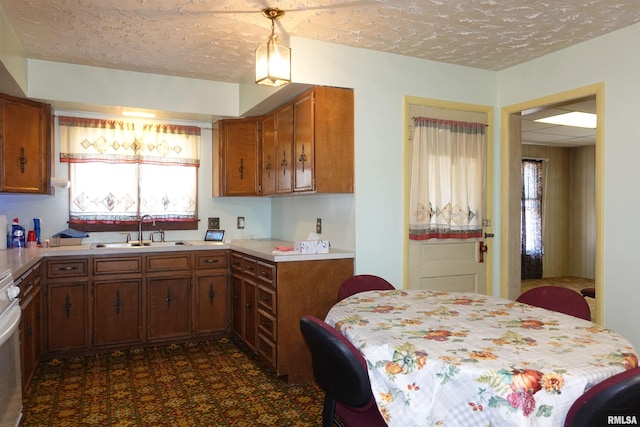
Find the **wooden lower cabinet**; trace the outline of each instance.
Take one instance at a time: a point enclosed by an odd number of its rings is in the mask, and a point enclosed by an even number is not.
[[[195,336],[229,333],[229,301],[230,297],[228,276],[228,251],[204,251],[196,253],[196,270],[193,293],[193,322],[194,328],[193,332]]]
[[[22,315],[20,329],[22,383],[24,389],[28,386],[42,353],[42,342],[43,338],[42,329],[42,308],[41,271],[39,262],[38,264],[25,273],[14,282],[20,289],[20,304]]]
[[[147,292],[146,298],[147,324],[147,341],[153,341],[189,337],[191,333],[190,328],[190,305],[189,300],[190,276],[186,275],[180,276],[147,278],[146,286]]]
[[[47,336],[48,340],[47,350],[52,353],[71,350],[84,350],[90,348],[90,333],[91,329],[89,305],[89,280],[71,280],[63,283],[48,283],[47,288]]]
[[[94,303],[93,308],[93,324],[94,328],[93,341],[94,346],[108,346],[118,344],[134,344],[142,342],[142,278],[125,278],[121,279],[94,281],[93,286]]]
[[[116,255],[45,258],[43,282],[44,312],[44,355],[50,357],[60,354],[87,353],[136,345],[172,343],[195,338],[226,336],[231,333],[239,338],[279,375],[286,376],[289,383],[301,383],[313,381],[311,358],[299,329],[299,319],[305,315],[313,315],[322,319],[336,302],[339,286],[354,273],[354,258],[305,261],[272,262],[255,256],[227,250],[197,250],[140,254],[128,256]],[[37,318],[38,294],[33,292],[33,299],[24,299],[23,304],[32,304],[34,314],[25,315],[23,335],[30,326],[31,319]]]
[[[233,293],[232,315],[234,333],[238,336],[280,375],[287,376],[288,383],[301,383],[314,381],[310,355],[299,328],[299,319],[305,315],[313,315],[323,319],[331,307],[336,303],[339,286],[354,273],[354,262],[353,258],[310,261],[273,262],[236,252],[231,253]]]

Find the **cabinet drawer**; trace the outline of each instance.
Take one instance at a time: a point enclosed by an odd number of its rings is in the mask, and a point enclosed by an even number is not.
[[[234,270],[241,271],[242,269],[242,255],[235,252],[231,254],[231,268]]]
[[[251,275],[256,275],[257,271],[257,260],[250,258],[244,257],[242,263],[242,269],[246,274]]]
[[[39,264],[29,270],[16,280],[15,281],[15,285],[19,287],[20,291],[20,296],[21,302],[25,300],[30,294],[33,290],[39,288],[41,280],[40,266]]]
[[[275,315],[276,313],[276,296],[275,291],[264,286],[260,285],[258,288],[258,306],[263,309],[270,314]]]
[[[275,279],[276,266],[271,264],[267,264],[262,262],[257,262],[257,266],[258,276],[262,281],[273,285],[274,277]]]
[[[127,257],[105,258],[95,258],[93,261],[93,271],[94,275],[116,274],[133,273],[141,273],[142,269],[142,260],[140,256],[135,257]]]
[[[258,310],[258,325],[259,333],[266,337],[271,341],[276,342],[276,322],[274,317],[267,313],[262,310]]]
[[[227,260],[226,251],[214,251],[208,252],[196,253],[196,268],[200,269],[221,268],[226,268],[227,264]]]
[[[275,367],[276,361],[276,345],[267,338],[261,334],[258,334],[257,341],[258,339],[257,347],[257,351],[260,357],[272,367]]]
[[[167,255],[159,255],[147,256],[146,263],[147,272],[162,272],[182,270],[189,270],[191,267],[191,257],[189,251],[184,253]]]
[[[47,277],[51,278],[76,277],[81,276],[86,276],[88,273],[88,258],[84,258],[82,259],[59,259],[49,260],[47,264]]]

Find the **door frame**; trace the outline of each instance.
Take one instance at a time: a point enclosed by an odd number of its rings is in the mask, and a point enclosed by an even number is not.
[[[410,214],[409,204],[410,194],[411,166],[410,137],[410,106],[415,105],[459,111],[463,112],[484,113],[487,117],[486,181],[486,217],[489,221],[489,225],[483,228],[485,233],[493,233],[493,165],[494,147],[494,106],[464,103],[444,100],[411,96],[403,96],[404,131],[403,136],[404,179],[403,186],[403,219],[403,288],[409,288],[410,261],[409,256],[409,239],[408,234]],[[492,294],[493,260],[493,239],[484,239],[487,249],[484,258],[486,270],[486,294]]]
[[[603,190],[604,180],[604,82],[583,87],[504,107],[501,113],[502,131],[501,192],[502,196],[501,215],[500,293],[502,297],[514,299],[519,295],[520,273],[520,217],[508,214],[520,204],[520,189],[520,179],[514,179],[520,176],[520,156],[516,155],[520,152],[521,137],[513,137],[512,115],[518,115],[525,110],[591,96],[595,96],[597,120],[595,156],[595,185],[596,189],[595,202],[596,243],[595,254],[595,270],[596,306],[596,322],[601,324],[604,318],[604,294],[603,290],[604,196]]]

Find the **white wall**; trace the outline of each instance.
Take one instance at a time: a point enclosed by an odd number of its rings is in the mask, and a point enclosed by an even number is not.
[[[604,242],[597,242],[604,247],[603,285],[606,292],[601,296],[604,300],[604,325],[622,334],[633,342],[636,348],[640,348],[640,309],[640,287],[637,282],[640,277],[640,256],[634,245],[640,237],[640,223],[636,217],[640,209],[640,200],[636,187],[640,179],[640,169],[637,164],[640,157],[640,117],[638,106],[640,95],[640,85],[638,81],[640,74],[640,23],[618,31],[498,73],[498,103],[502,106],[512,105],[549,95],[597,83],[604,82]]]

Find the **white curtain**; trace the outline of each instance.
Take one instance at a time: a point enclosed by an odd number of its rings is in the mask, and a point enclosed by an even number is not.
[[[71,187],[70,192],[70,216],[69,221],[70,225],[93,224],[122,224],[135,223],[141,214],[151,213],[156,220],[172,222],[197,222],[197,170],[200,160],[200,127],[183,126],[130,121],[91,119],[62,116],[58,118],[61,150],[60,161],[69,163]]]
[[[475,238],[482,237],[482,221],[484,213],[486,133],[486,124],[472,123],[416,117],[413,124],[411,177],[410,188],[410,213],[409,238],[415,240],[424,240],[434,238]]]

